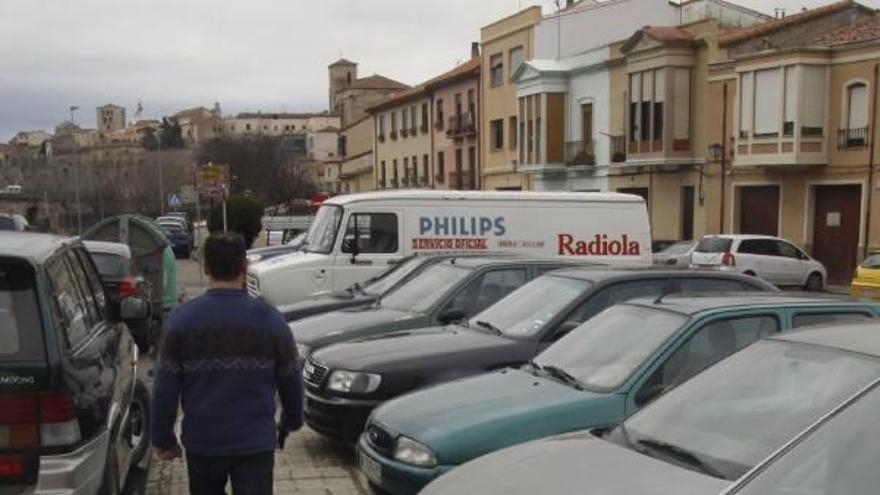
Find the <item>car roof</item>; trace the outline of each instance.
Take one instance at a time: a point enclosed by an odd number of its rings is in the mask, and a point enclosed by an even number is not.
[[[703,236],[703,239],[708,238],[718,238],[738,240],[749,239],[757,239],[780,240],[786,240],[782,238],[777,236],[760,235],[752,234],[714,234],[712,235],[707,235]]]
[[[810,344],[880,357],[880,319],[875,319],[871,321],[843,323],[810,327],[773,336],[772,340],[778,340]]]
[[[360,193],[339,196],[328,199],[322,204],[335,205],[344,205],[363,201],[440,200],[452,201],[469,200],[502,200],[515,201],[528,200],[590,202],[644,203],[640,196],[617,193],[556,192],[508,191],[463,191],[441,190],[395,190]]]
[[[128,245],[120,243],[97,241],[82,241],[87,250],[94,253],[102,253],[113,254],[127,258],[131,258],[131,251]]]
[[[656,297],[634,299],[624,304],[656,307],[688,315],[717,309],[758,308],[762,306],[781,306],[790,307],[828,305],[859,306],[863,307],[867,305],[878,304],[857,300],[847,296],[840,296],[824,294],[807,294],[783,292],[739,292],[735,293],[715,293],[703,295],[697,294],[670,294],[664,297],[658,302]]]
[[[476,268],[495,265],[522,264],[545,264],[558,265],[575,264],[578,262],[552,258],[540,257],[533,257],[509,255],[491,255],[487,256],[455,256],[447,260],[442,261],[438,264],[450,264],[467,267]]]
[[[646,278],[672,278],[701,277],[747,281],[756,281],[754,277],[717,270],[697,270],[686,267],[676,268],[659,268],[655,266],[619,267],[612,266],[591,266],[587,267],[581,267],[565,268],[552,272],[552,275],[586,280],[595,283],[610,281],[616,281],[636,280]]]
[[[0,256],[19,258],[25,258],[36,264],[44,262],[49,257],[66,244],[72,243],[76,241],[74,238],[58,236],[49,234],[34,233],[10,231],[0,231]]]

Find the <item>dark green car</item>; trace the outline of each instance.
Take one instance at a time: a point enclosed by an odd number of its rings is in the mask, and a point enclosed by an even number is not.
[[[792,328],[844,319],[880,316],[880,304],[816,296],[750,293],[746,294],[703,297],[671,296],[619,304],[589,320],[540,354],[531,364],[518,369],[508,369],[434,387],[387,402],[375,411],[358,443],[360,468],[371,483],[394,495],[415,493],[431,480],[461,464],[501,448],[565,432],[611,426],[623,420],[667,390],[678,385],[714,363],[757,340]]]

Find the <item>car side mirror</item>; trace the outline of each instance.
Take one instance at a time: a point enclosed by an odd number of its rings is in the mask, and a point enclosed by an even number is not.
[[[649,403],[664,393],[667,388],[664,384],[655,384],[643,388],[637,392],[635,399],[636,406],[641,408]]]
[[[120,304],[120,318],[123,320],[138,320],[146,318],[149,316],[149,310],[147,302],[144,299],[136,297],[125,297]]]
[[[438,316],[438,320],[441,325],[446,325],[460,321],[464,320],[467,316],[464,310],[457,308],[451,308],[446,310],[445,310]]]

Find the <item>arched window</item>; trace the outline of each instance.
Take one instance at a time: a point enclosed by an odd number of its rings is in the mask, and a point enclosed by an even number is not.
[[[868,123],[868,116],[867,85],[862,82],[857,82],[849,85],[846,92],[847,98],[847,127],[849,130],[866,128]]]

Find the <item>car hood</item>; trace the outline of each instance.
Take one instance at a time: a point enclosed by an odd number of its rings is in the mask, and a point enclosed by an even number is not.
[[[366,337],[380,333],[389,332],[396,330],[423,326],[428,318],[423,314],[385,308],[368,307],[337,311],[314,316],[294,322],[289,325],[296,341],[312,348],[316,348],[343,341]]]
[[[254,248],[247,251],[247,255],[253,255],[255,254],[260,255],[276,253],[292,252],[298,250],[298,246],[278,245],[273,246],[267,246],[258,248]]]
[[[623,419],[624,396],[581,391],[550,379],[537,376],[523,369],[507,369],[432,387],[388,402],[375,411],[373,421],[391,432],[413,438],[427,445],[434,450],[440,462],[446,464],[459,464],[501,448],[560,433],[615,424]]]
[[[485,495],[522,495],[546,492],[550,485],[554,495],[607,495],[640,494],[663,495],[717,495],[732,482],[700,474],[597,438],[583,431],[528,443],[496,452],[453,470],[426,487],[420,494],[427,495],[469,493]]]
[[[305,317],[356,306],[360,306],[369,304],[375,300],[377,296],[358,294],[353,294],[349,292],[342,292],[313,297],[299,302],[278,307],[278,310],[285,315],[287,321],[299,320]]]
[[[488,332],[455,325],[396,332],[367,339],[341,343],[323,349],[314,355],[315,360],[332,368],[343,368],[354,371],[369,371],[377,373],[396,372],[414,372],[420,370],[441,368],[445,370],[461,365],[469,368],[482,367],[493,359],[509,362],[521,362],[528,358],[526,353],[517,351],[522,348],[534,349],[536,344],[508,339]]]

